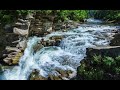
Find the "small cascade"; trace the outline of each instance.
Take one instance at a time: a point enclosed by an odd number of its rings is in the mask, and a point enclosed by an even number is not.
[[[70,70],[74,73],[76,73],[76,70],[79,65],[80,65],[80,61],[86,57],[86,48],[90,47],[103,46],[109,46],[110,36],[112,35],[111,31],[114,29],[119,29],[120,27],[116,26],[102,25],[99,24],[103,22],[102,21],[93,19],[89,19],[86,21],[90,23],[85,24],[81,24],[78,28],[64,32],[60,31],[49,34],[47,36],[43,37],[45,39],[49,39],[50,37],[57,36],[63,36],[63,38],[59,46],[49,46],[43,47],[38,50],[35,53],[34,50],[34,46],[38,44],[39,40],[40,42],[42,38],[41,37],[33,37],[29,38],[27,45],[27,47],[24,52],[24,54],[20,59],[19,66],[15,66],[14,68],[5,70],[5,71],[2,76],[2,79],[9,80],[28,80],[30,75],[34,69],[40,70],[39,71],[39,75],[41,75],[43,77],[47,77],[50,75],[59,76],[60,73],[57,71],[58,69],[63,70]],[[98,24],[89,24],[93,22]],[[72,77],[66,77],[68,80]]]

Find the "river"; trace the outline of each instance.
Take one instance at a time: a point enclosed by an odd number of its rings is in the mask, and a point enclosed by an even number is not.
[[[86,57],[86,48],[90,47],[103,46],[109,46],[110,41],[111,39],[110,37],[112,33],[111,34],[111,30],[118,29],[120,28],[119,26],[107,25],[102,24],[103,21],[94,19],[88,19],[86,24],[81,24],[78,28],[64,32],[54,32],[50,34],[49,34],[43,39],[48,39],[53,36],[62,36],[64,37],[59,46],[54,46],[44,47],[35,53],[33,51],[33,46],[38,43],[36,42],[41,40],[41,37],[35,37],[37,36],[31,37],[30,37],[27,44],[27,48],[25,49],[24,54],[21,58],[19,64],[19,66],[15,66],[15,67],[11,69],[7,69],[3,72],[1,76],[1,80],[28,80],[28,78],[32,70],[36,69],[40,71],[39,75],[46,77],[50,74],[53,75],[58,75],[57,71],[56,73],[56,68],[59,68],[65,70],[71,70],[76,73],[76,70],[79,65],[80,65],[80,61]]]

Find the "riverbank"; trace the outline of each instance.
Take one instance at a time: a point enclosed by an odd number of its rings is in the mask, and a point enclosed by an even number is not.
[[[5,56],[1,58],[2,64],[14,68],[11,68],[3,69],[3,73],[4,79],[9,80],[62,80],[69,80],[74,77],[75,77],[77,73],[77,69],[80,64],[80,61],[84,59],[86,56],[86,50],[87,48],[96,47],[108,47],[110,43],[110,41],[113,43],[117,43],[115,38],[113,39],[115,34],[120,32],[119,31],[120,27],[118,26],[103,23],[103,21],[95,19],[91,19],[81,20],[79,21],[83,21],[83,22],[68,20],[62,20],[64,21],[59,20],[57,21],[54,16],[50,15],[46,15],[44,16],[40,14],[42,13],[37,13],[33,15],[31,14],[27,15],[26,19],[24,18],[20,18],[12,25],[6,25],[5,31],[6,31],[5,35],[5,39],[1,41],[6,41],[10,43],[2,45],[8,47],[4,47],[4,52],[1,56]],[[115,36],[118,37],[120,36]],[[5,64],[2,63],[4,62]]]
[[[65,31],[61,31],[61,29],[47,34],[48,35],[44,35],[41,37],[30,37],[27,43],[27,46],[23,56],[21,58],[19,62],[19,65],[14,67],[12,70],[8,69],[5,73],[4,71],[4,78],[5,76],[7,80],[17,79],[20,80],[25,80],[29,79],[34,80],[44,80],[48,79],[53,80],[59,79],[57,80],[66,80],[74,77],[75,75],[76,77],[76,70],[79,65],[80,65],[80,61],[86,57],[86,48],[90,47],[101,46],[108,46],[109,44],[109,40],[111,40],[112,33],[110,33],[114,30],[116,30],[120,27],[115,26],[103,25],[99,24],[80,24],[80,26],[76,26],[79,28],[73,28]],[[59,43],[56,44],[56,43],[57,39]],[[39,74],[41,76],[38,76],[38,72]],[[36,75],[34,78],[33,76],[36,74]],[[62,26],[60,25],[59,25],[60,27]],[[72,71],[72,75],[71,73]]]

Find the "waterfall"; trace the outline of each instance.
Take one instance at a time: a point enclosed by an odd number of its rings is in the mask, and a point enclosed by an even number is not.
[[[32,70],[36,69],[40,71],[40,73],[39,73],[41,76],[48,77],[49,74],[58,76],[60,74],[55,70],[58,68],[62,69],[63,70],[70,70],[74,72],[76,72],[77,67],[80,65],[80,61],[86,57],[86,48],[90,47],[103,46],[108,46],[109,44],[109,40],[111,39],[107,38],[111,35],[111,30],[115,29],[119,29],[118,28],[117,26],[113,26],[96,24],[81,24],[81,26],[75,29],[71,30],[67,32],[54,32],[43,38],[47,39],[50,38],[52,36],[64,36],[64,37],[59,46],[52,46],[44,47],[39,50],[36,52],[34,52],[33,46],[37,44],[37,42],[41,40],[41,38],[39,37],[35,37],[29,38],[27,45],[27,47],[24,52],[24,54],[21,58],[19,64],[19,66],[16,66],[12,69],[7,69],[3,74],[5,80],[27,80]],[[93,22],[95,22],[94,19]]]
[[[94,16],[96,12],[96,10],[88,10],[88,14],[89,18],[94,18]]]

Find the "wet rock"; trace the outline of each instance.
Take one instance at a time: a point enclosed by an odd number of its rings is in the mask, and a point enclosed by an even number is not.
[[[20,52],[19,53],[18,52],[14,58],[12,58],[12,63],[13,65],[17,65],[19,62],[19,61],[23,54],[24,53]]]
[[[72,78],[77,74],[70,70],[63,70],[58,68],[58,69],[55,70],[60,74],[59,77],[61,77],[62,80],[65,80],[62,78],[67,78],[68,79]]]
[[[119,54],[120,56],[120,46],[109,46],[107,47],[97,47],[91,48],[87,48],[86,54],[88,58],[91,58],[95,55],[107,56],[114,57],[114,58],[118,56]]]
[[[50,40],[60,40],[64,37],[62,36],[54,36],[50,37]]]
[[[23,54],[23,52],[13,52],[15,53],[11,52],[13,53],[9,53],[6,58],[3,59],[3,63],[4,62],[9,65],[17,65],[18,64],[20,59]]]
[[[110,32],[114,33],[119,33],[119,30],[115,30],[115,29]]]
[[[114,35],[114,40],[113,38],[110,42],[110,46],[120,46],[120,34],[119,33]]]
[[[19,42],[17,46],[15,47],[20,48],[24,50],[27,46],[27,40],[26,39],[24,40]]]
[[[56,70],[60,75],[61,73],[61,77],[68,77],[69,76],[69,72],[68,72],[65,70],[60,69],[56,69]]]
[[[48,80],[54,80],[54,76],[52,75],[48,75]]]
[[[77,22],[71,20],[67,20],[66,22],[65,20],[66,28],[68,29],[72,29],[79,28],[77,27],[81,25]]]
[[[49,74],[48,77],[44,77],[39,74],[39,70],[35,70],[37,69],[33,70],[29,77],[29,80],[69,80],[68,77],[69,79],[69,75],[73,72],[69,70],[66,70],[56,69],[57,72],[61,74],[59,75],[53,75]]]
[[[12,63],[12,59],[7,57],[8,58],[3,59],[3,63],[4,62],[9,65],[13,64]]]
[[[37,44],[33,46],[34,53],[35,53],[44,47],[41,43],[38,42]]]
[[[46,80],[48,79],[44,77],[40,75],[39,74],[39,70],[35,70],[37,69],[33,70],[28,79],[31,80]]]
[[[43,25],[43,29],[44,33],[51,33],[53,30],[52,25],[54,24],[51,22],[44,22]]]
[[[48,34],[52,32],[53,28],[52,29],[53,25],[53,22],[49,21],[48,18],[44,19],[43,17],[40,19],[35,17],[35,18],[34,22],[33,20],[31,21],[35,23],[30,23],[32,24],[30,30],[31,35],[34,36],[34,35],[37,36],[43,37],[43,36]]]
[[[61,41],[63,38],[63,36],[52,36],[51,38],[50,36],[50,41],[53,41],[53,45],[55,46],[59,46]]]
[[[48,80],[61,80],[63,79],[59,76],[52,75],[48,75]]]
[[[55,46],[55,42],[56,43],[54,40],[49,40],[48,45],[49,46]]]
[[[59,37],[50,37],[50,40],[46,40],[42,39],[40,43],[44,46],[46,47],[49,46],[59,46],[61,41],[61,37],[57,36]]]
[[[53,31],[52,27],[49,27],[47,30],[47,32],[51,33]]]
[[[59,46],[61,42],[61,39],[58,39],[57,41],[56,39],[55,46]]]
[[[67,27],[62,23],[54,23],[54,30],[57,31],[62,30],[60,29],[65,29]]]
[[[18,65],[19,61],[23,54],[24,50],[23,49],[19,49],[15,47],[11,47],[7,46],[3,53],[2,58],[4,59],[0,60],[7,65]]]

